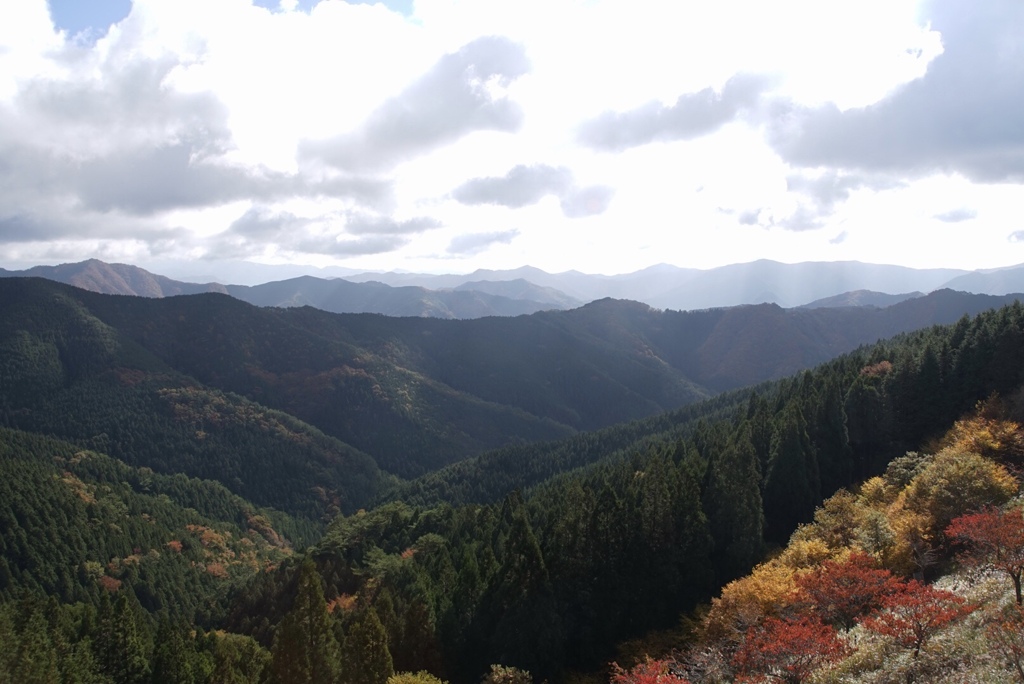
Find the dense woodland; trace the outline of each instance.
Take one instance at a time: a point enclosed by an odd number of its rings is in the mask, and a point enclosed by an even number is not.
[[[790,599],[801,575],[847,561],[855,551],[871,556],[864,564],[886,572],[885,582],[931,581],[951,568],[958,548],[944,533],[960,516],[1006,503],[1015,495],[1023,450],[1019,447],[1020,389],[1024,381],[1024,308],[1018,303],[853,350],[792,377],[739,389],[676,410],[576,435],[557,417],[547,423],[525,409],[510,413],[480,400],[480,425],[488,415],[529,427],[525,441],[468,458],[434,458],[455,432],[444,420],[427,420],[471,404],[464,396],[431,405],[446,393],[425,375],[416,376],[429,388],[395,412],[395,388],[409,389],[410,365],[388,371],[339,317],[303,310],[242,317],[243,305],[207,295],[146,301],[81,293],[52,283],[12,279],[0,323],[0,682],[384,682],[395,673],[415,673],[400,681],[732,681],[736,677],[807,681],[813,668],[778,677],[780,656],[766,656],[783,631],[815,619],[808,632],[815,638],[836,639],[848,628],[874,630],[879,639],[897,639],[885,619],[895,608],[888,596],[905,596],[903,584],[871,598],[891,611],[823,617]],[[436,431],[424,437],[430,466],[416,479],[400,479],[417,470],[348,445],[321,415],[315,427],[284,409],[351,390],[348,418],[374,422],[381,431],[403,414],[410,424]],[[279,379],[324,364],[304,388],[328,382],[330,393],[292,395]],[[923,640],[907,652],[907,680],[924,673]],[[988,482],[969,497],[948,482]],[[565,389],[604,402],[586,383]],[[843,641],[818,649],[850,659]],[[302,320],[328,321],[316,338]],[[284,336],[291,358],[273,358]],[[368,318],[379,330],[395,324],[381,317]],[[416,460],[416,443],[405,444],[406,459]],[[845,528],[828,521],[850,512]]]

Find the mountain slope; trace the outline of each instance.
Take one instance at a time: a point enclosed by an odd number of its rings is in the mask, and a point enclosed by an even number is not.
[[[408,286],[394,287],[377,282],[354,283],[343,280],[327,280],[306,276],[298,278],[250,287],[232,285],[225,288],[228,294],[254,305],[280,307],[312,306],[322,310],[337,313],[377,313],[392,316],[432,317],[450,319],[478,318],[485,316],[515,316],[552,308],[566,308],[551,301],[542,303],[522,297],[514,298],[467,288],[456,291],[435,291],[420,287]]]
[[[871,306],[882,308],[913,298],[924,296],[923,292],[917,292],[898,294],[890,294],[866,290],[856,290],[838,295],[817,300],[804,305],[799,308],[815,308],[861,306]]]
[[[208,292],[226,292],[225,286],[215,283],[200,284],[178,281],[126,264],[110,264],[94,259],[78,263],[63,264],[56,266],[38,266],[22,271],[7,271],[0,268],[0,277],[39,277],[64,283],[92,291],[109,294],[134,295],[148,297],[161,297]]]
[[[371,499],[382,478],[371,458],[286,414],[278,413],[247,399],[210,388],[181,373],[96,317],[77,297],[88,296],[120,302],[157,302],[162,300],[98,295],[40,279],[9,279],[0,282],[0,308],[6,313],[0,322],[0,423],[26,431],[57,436],[85,447],[107,453],[135,466],[215,480],[259,505],[273,507],[311,519],[357,509]]]
[[[455,287],[453,291],[474,291],[508,298],[536,302],[547,305],[548,309],[563,309],[574,308],[585,303],[580,300],[569,296],[554,288],[538,286],[522,277],[514,280],[502,281],[494,281],[482,280],[466,282]]]
[[[0,540],[0,597],[15,598],[22,590],[40,591],[68,602],[97,602],[101,594],[126,586],[134,590],[148,610],[191,616],[198,608],[204,610],[228,587],[291,555],[291,540],[313,541],[316,526],[299,524],[281,513],[258,509],[217,483],[139,469],[60,440],[0,427],[0,521],[5,532]]]
[[[978,271],[961,275],[949,281],[943,285],[948,288],[973,292],[997,295],[1024,291],[1024,266],[1017,266],[992,270]]]
[[[76,416],[91,391],[113,398],[125,382],[118,368],[143,368],[147,373],[131,395],[138,406],[170,408],[169,397],[189,397],[177,410],[187,416],[201,405],[229,408],[235,416],[248,414],[240,397],[288,414],[373,457],[384,470],[409,478],[490,449],[558,438],[672,410],[711,394],[788,375],[861,345],[904,331],[950,321],[1011,300],[944,291],[879,310],[869,308],[793,310],[767,305],[689,312],[657,311],[636,302],[604,300],[570,311],[458,321],[328,313],[313,308],[265,309],[217,293],[159,299],[101,295],[41,281],[7,279],[0,282],[0,302],[11,312],[6,329],[13,375],[2,398],[13,415],[32,405],[15,398],[23,390],[38,402],[48,387],[47,406]],[[114,399],[109,400],[106,419],[115,420]],[[29,411],[18,424],[44,413]],[[189,386],[196,386],[200,399],[192,399]],[[232,429],[243,429],[237,421],[224,421]]]

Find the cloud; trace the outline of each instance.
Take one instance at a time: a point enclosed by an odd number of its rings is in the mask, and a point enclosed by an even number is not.
[[[482,37],[441,58],[430,71],[398,95],[384,102],[357,131],[325,140],[302,142],[299,152],[302,159],[319,161],[338,169],[361,172],[386,170],[399,163],[451,143],[474,131],[487,130],[514,132],[520,128],[524,115],[519,105],[501,94],[501,89],[529,71],[530,67],[523,47],[503,37]]]
[[[362,213],[351,213],[348,217],[346,223],[346,230],[349,234],[358,235],[400,235],[419,234],[440,227],[441,223],[433,218],[425,217],[418,217],[402,221],[387,216],[373,216]]]
[[[946,223],[954,223],[961,222],[973,219],[977,217],[977,211],[969,208],[960,208],[933,215],[933,218]]]
[[[615,152],[658,141],[689,140],[709,134],[736,118],[740,112],[754,106],[767,85],[766,79],[758,76],[740,74],[730,79],[719,93],[710,88],[680,96],[674,105],[668,106],[655,102],[627,112],[606,112],[582,124],[577,133],[578,141],[584,145],[602,151]]]
[[[466,234],[458,236],[452,239],[447,249],[448,254],[468,256],[482,252],[495,244],[508,244],[520,234],[518,230],[513,229],[508,231]]]
[[[310,219],[301,218],[290,212],[275,212],[264,206],[254,206],[247,211],[230,225],[228,232],[246,238],[255,239],[276,238],[287,232],[303,229],[311,223]]]
[[[829,244],[840,244],[846,241],[848,236],[848,232],[844,230],[829,240]]]
[[[537,203],[547,195],[563,196],[573,185],[573,174],[568,168],[543,165],[528,166],[516,165],[504,177],[492,177],[474,178],[456,188],[452,193],[453,198],[463,204],[471,205],[486,204],[494,204],[512,208],[518,208]]]
[[[579,189],[574,189],[562,197],[560,204],[563,214],[568,218],[582,218],[601,214],[606,211],[614,195],[614,190],[606,186],[591,186]]]
[[[758,225],[759,223],[760,210],[755,210],[745,211],[740,213],[737,218],[738,222],[742,225]]]
[[[545,197],[551,195],[558,197],[563,214],[568,218],[577,218],[601,214],[607,209],[615,191],[605,186],[593,186],[582,188],[576,187],[573,174],[568,168],[543,165],[526,166],[517,164],[505,176],[475,178],[463,183],[452,192],[452,197],[461,203],[469,205],[491,204],[514,208],[519,208],[537,203]]]
[[[1015,243],[1024,242],[1024,230],[1019,230],[1012,233],[1007,237],[1008,241]]]
[[[139,215],[148,215],[172,209],[209,206],[244,198],[257,198],[268,200],[286,194],[287,176],[276,173],[261,177],[245,169],[223,165],[199,158],[193,145],[185,143],[172,146],[135,149],[81,163],[70,185],[87,208],[102,212],[116,209]]]
[[[846,173],[835,170],[825,170],[816,172],[804,172],[791,174],[786,178],[788,191],[797,193],[799,197],[796,210],[786,218],[771,220],[770,224],[794,231],[803,231],[820,229],[828,225],[828,219],[834,214],[836,206],[846,201],[854,190],[868,188],[876,191],[890,189],[901,186],[902,182],[881,174],[868,175]]]
[[[151,58],[131,54],[131,45],[116,42],[130,39],[131,31],[112,34],[109,52],[66,48],[80,53],[80,63],[69,59],[68,76],[37,76],[24,82],[11,101],[0,106],[0,208],[0,242],[40,242],[46,240],[129,240],[153,253],[168,250],[173,238],[183,250],[201,243],[184,228],[163,226],[167,212],[223,206],[231,201],[248,200],[262,207],[295,197],[337,200],[370,210],[386,211],[393,202],[393,180],[352,175],[307,176],[229,161],[234,145],[225,106],[211,92],[182,92],[168,84],[187,62],[169,55]],[[231,226],[238,243],[215,243],[214,250],[228,248],[250,254],[262,249],[246,243],[260,235],[276,235],[285,231],[267,209],[258,209]],[[74,69],[88,71],[87,78]]]
[[[278,211],[262,204],[250,208],[213,242],[211,252],[216,258],[247,256],[260,253],[269,247],[275,247],[279,250],[331,256],[343,256],[388,253],[409,243],[409,236],[440,227],[440,222],[426,216],[400,220],[387,216],[370,214],[360,211],[343,212],[336,215],[313,217],[301,217],[287,211]],[[338,225],[344,225],[343,233],[338,231]]]
[[[797,232],[815,230],[825,227],[828,214],[822,212],[817,208],[804,203],[800,203],[794,212],[787,217],[779,220],[773,220],[771,225],[776,225],[784,229]]]
[[[61,237],[63,232],[57,225],[40,221],[36,217],[22,213],[18,213],[6,216],[0,216],[0,242],[12,243],[38,241],[53,239]]]
[[[962,174],[979,182],[1024,182],[1024,88],[1024,50],[1019,37],[1024,34],[1024,5],[1016,0],[995,0],[981,4],[965,4],[956,0],[939,0],[930,4],[932,27],[941,32],[945,51],[933,60],[924,76],[899,88],[888,97],[871,106],[843,111],[832,105],[810,109],[781,104],[775,107],[770,126],[773,147],[791,164],[812,167],[826,166],[879,172],[924,175],[938,172]]]
[[[292,251],[304,253],[343,257],[379,254],[395,251],[409,243],[408,238],[392,235],[377,235],[352,239],[342,239],[337,236],[324,235],[320,236],[309,236],[298,240],[288,246]]]
[[[865,186],[867,182],[860,176],[843,175],[833,170],[816,175],[792,174],[787,177],[787,190],[802,193],[811,199],[821,213],[830,212],[836,204],[847,200],[852,190]]]

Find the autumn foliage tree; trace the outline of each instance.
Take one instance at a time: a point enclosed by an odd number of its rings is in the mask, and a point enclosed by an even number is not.
[[[611,675],[610,680],[611,684],[688,684],[688,680],[677,676],[670,671],[670,664],[668,660],[661,659],[657,660],[648,657],[627,671],[615,662],[611,663]]]
[[[963,617],[974,610],[974,606],[967,603],[965,599],[951,592],[939,589],[915,580],[911,580],[902,584],[899,590],[885,597],[882,602],[882,611],[861,621],[865,628],[891,638],[904,648],[911,649],[915,659],[930,638],[947,625]]]
[[[1013,667],[1020,681],[1024,682],[1024,608],[1018,605],[1009,607],[1006,611],[992,619],[987,626],[986,631],[990,645],[1004,656]]]
[[[809,572],[797,575],[795,579],[799,588],[798,602],[807,604],[810,611],[820,617],[823,622],[845,629],[853,628],[857,619],[880,609],[884,598],[897,590],[899,582],[888,570],[878,567],[874,558],[860,550],[852,553],[843,561],[827,560]]]
[[[1022,605],[1022,575],[1024,571],[1024,513],[1019,509],[1003,511],[992,506],[979,512],[961,516],[953,520],[946,530],[946,536],[966,547],[959,557],[966,564],[993,568],[1008,574],[1013,583],[1017,606]]]
[[[762,625],[751,628],[733,660],[739,674],[737,681],[752,683],[778,681],[787,684],[799,684],[806,681],[817,670],[840,660],[850,654],[850,648],[833,627],[811,617],[802,616],[797,618],[785,619],[768,618]]]

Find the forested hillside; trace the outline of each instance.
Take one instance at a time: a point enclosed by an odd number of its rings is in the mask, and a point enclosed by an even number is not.
[[[25,532],[3,550],[6,607],[0,610],[0,631],[13,646],[0,668],[14,678],[37,662],[60,674],[87,672],[93,681],[330,681],[382,683],[394,672],[426,672],[459,683],[528,670],[538,680],[563,681],[658,644],[659,630],[679,649],[688,637],[674,631],[682,617],[758,564],[836,491],[886,472],[895,457],[933,445],[981,400],[997,393],[1012,413],[1024,376],[1024,306],[1017,304],[867,346],[803,373],[647,419],[546,444],[506,448],[405,485],[386,481],[363,454],[286,415],[229,392],[239,383],[322,363],[324,348],[339,358],[365,352],[366,339],[385,339],[398,349],[403,321],[336,317],[311,310],[261,311],[219,296],[151,301],[88,295],[50,283],[13,281],[0,330],[4,347],[3,462],[11,474],[8,520]],[[574,311],[573,326],[613,349],[656,313],[640,306],[609,303]],[[341,510],[306,553],[289,555],[283,539],[308,540],[315,520]],[[293,515],[258,509],[215,485],[172,475],[194,468],[239,495]],[[418,328],[421,338],[441,337],[446,321]],[[500,351],[511,349],[510,328],[491,338]],[[393,498],[373,508],[367,502],[379,489]],[[172,541],[179,541],[190,562],[180,564]],[[59,435],[61,441],[25,434],[29,430]],[[601,307],[618,311],[610,328]],[[182,591],[205,599],[174,602]],[[151,303],[161,306],[162,317],[146,314]],[[687,321],[710,320],[715,312],[702,312]],[[425,359],[405,346],[402,358]],[[269,402],[273,383],[259,385]],[[311,485],[333,476],[332,487]],[[82,532],[64,541],[66,528]]]
[[[0,281],[0,302],[8,316],[0,343],[17,350],[10,358],[30,360],[10,369],[12,386],[41,390],[4,398],[15,427],[41,428],[20,418],[33,401],[54,401],[47,388],[61,383],[61,398],[110,395],[115,383],[81,392],[81,386],[105,372],[107,381],[127,369],[142,370],[120,385],[164,383],[169,372],[207,392],[231,393],[290,415],[372,457],[384,471],[411,478],[491,449],[560,438],[672,410],[719,392],[782,377],[879,338],[997,306],[1008,299],[943,291],[884,309],[784,310],[772,305],[692,312],[661,312],[633,302],[601,301],[571,311],[465,321],[331,314],[310,308],[260,309],[219,294],[154,299],[100,295],[40,280],[4,279]],[[104,434],[120,443],[105,423],[55,433],[76,439]],[[50,373],[44,377],[36,384],[33,373]],[[33,364],[38,353],[44,372]]]
[[[383,479],[372,458],[286,414],[277,412],[239,396],[212,389],[180,373],[96,317],[72,296],[77,290],[41,281],[9,281],[30,284],[15,301],[3,300],[0,335],[0,424],[28,432],[57,436],[86,448],[106,453],[129,464],[168,474],[180,473],[221,482],[233,492],[252,501],[313,520],[326,519],[341,510],[352,511],[370,502]]]
[[[425,599],[432,607],[445,675],[470,682],[494,662],[525,668],[540,676],[556,676],[563,668],[596,667],[613,655],[613,645],[652,629],[673,627],[682,612],[709,598],[718,586],[748,571],[771,544],[783,544],[798,524],[810,521],[817,506],[833,491],[884,471],[892,458],[939,436],[979,399],[994,391],[1011,395],[1021,382],[1024,308],[1017,305],[953,325],[912,334],[847,355],[805,374],[764,388],[755,396],[736,402],[733,416],[718,421],[698,420],[662,441],[649,440],[642,451],[619,447],[620,453],[489,505],[442,505],[423,512],[395,502],[370,513],[336,520],[315,553],[328,595],[356,596],[365,603],[352,611],[390,612],[388,607]],[[265,586],[254,601],[250,606],[269,606]],[[428,667],[426,661],[403,661],[408,668]]]

